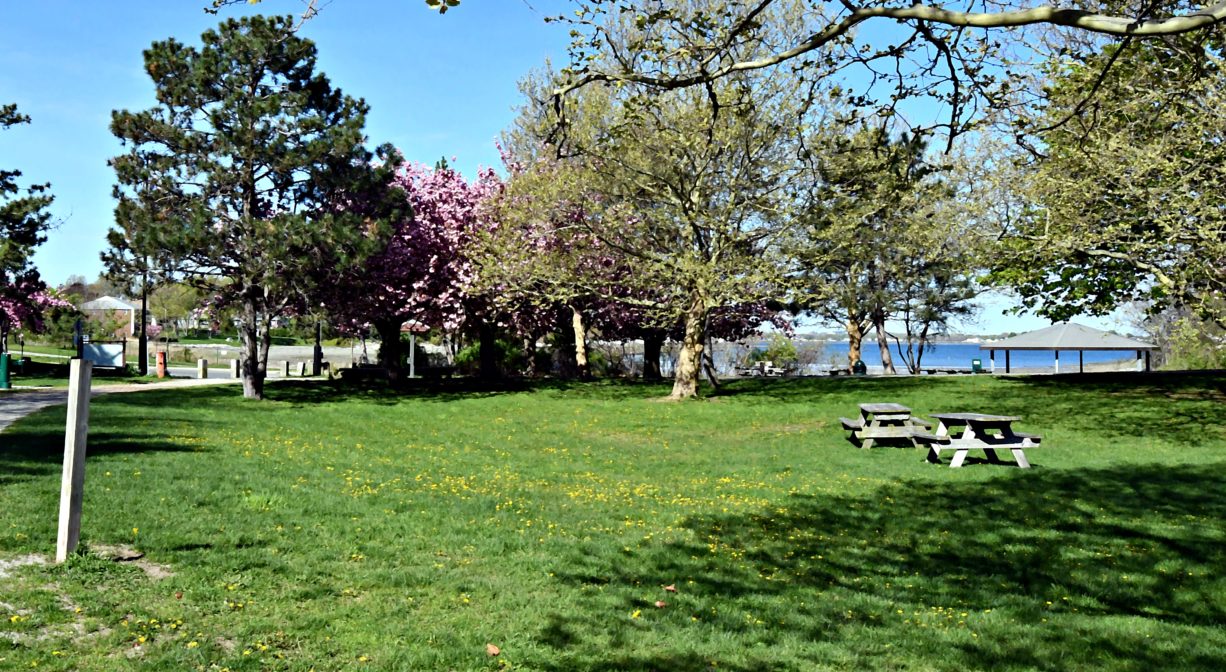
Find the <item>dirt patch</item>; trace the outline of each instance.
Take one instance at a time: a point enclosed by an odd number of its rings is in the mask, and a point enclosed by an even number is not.
[[[10,575],[12,570],[22,566],[37,565],[43,565],[47,564],[47,559],[43,556],[36,554],[29,555],[11,559],[0,559],[0,579],[6,578]]]
[[[121,563],[130,564],[142,570],[150,580],[158,581],[174,576],[170,568],[147,560],[144,553],[123,545],[97,545],[92,548],[93,552],[102,558]]]

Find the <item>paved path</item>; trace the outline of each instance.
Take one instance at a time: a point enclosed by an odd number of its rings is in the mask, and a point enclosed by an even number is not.
[[[68,389],[55,389],[53,390],[26,390],[0,391],[0,434],[8,425],[29,414],[46,407],[67,404]],[[147,391],[204,385],[233,384],[242,382],[234,379],[177,379],[172,381],[144,384],[101,385],[91,388],[91,397],[105,394]]]

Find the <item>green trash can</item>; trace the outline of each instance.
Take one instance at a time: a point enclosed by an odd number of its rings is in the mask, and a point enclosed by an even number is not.
[[[971,366],[972,372],[977,374],[983,372],[983,368],[981,359],[977,358],[973,358],[971,361]]]
[[[1,354],[0,355],[0,389],[11,389],[10,372],[10,355],[6,352]]]
[[[867,371],[867,368],[865,364],[862,360],[856,360],[853,364],[852,370],[854,375],[866,375]]]

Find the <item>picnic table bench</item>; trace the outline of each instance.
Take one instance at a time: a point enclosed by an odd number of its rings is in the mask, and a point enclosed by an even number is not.
[[[916,445],[914,435],[919,428],[930,428],[930,423],[912,416],[910,408],[896,403],[867,403],[859,405],[860,414],[858,418],[839,418],[843,428],[852,431],[851,438],[859,441],[862,448],[871,448],[876,439],[905,439]]]
[[[931,417],[938,423],[934,433],[917,432],[912,435],[916,441],[927,445],[929,449],[927,456],[928,461],[940,464],[940,451],[953,449],[954,453],[950,463],[951,468],[961,467],[970,449],[983,450],[991,463],[1002,463],[996,450],[1010,450],[1020,468],[1031,468],[1023,449],[1039,446],[1042,437],[1034,434],[1015,432],[1012,428],[1012,423],[1021,420],[1019,416],[1003,416],[974,413],[931,413]],[[960,433],[952,431],[958,427],[964,427]]]
[[[748,367],[737,367],[735,370],[737,375],[741,377],[779,377],[787,374],[787,369],[775,366],[772,361],[760,361]]]

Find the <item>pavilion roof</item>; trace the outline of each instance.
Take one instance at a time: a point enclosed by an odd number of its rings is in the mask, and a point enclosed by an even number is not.
[[[109,296],[103,296],[96,299],[86,302],[81,305],[81,310],[115,310],[136,311],[138,307],[120,298]]]
[[[1108,332],[1078,324],[1065,322],[1056,324],[1049,327],[1001,340],[983,343],[980,348],[984,350],[1158,350],[1157,346]]]

